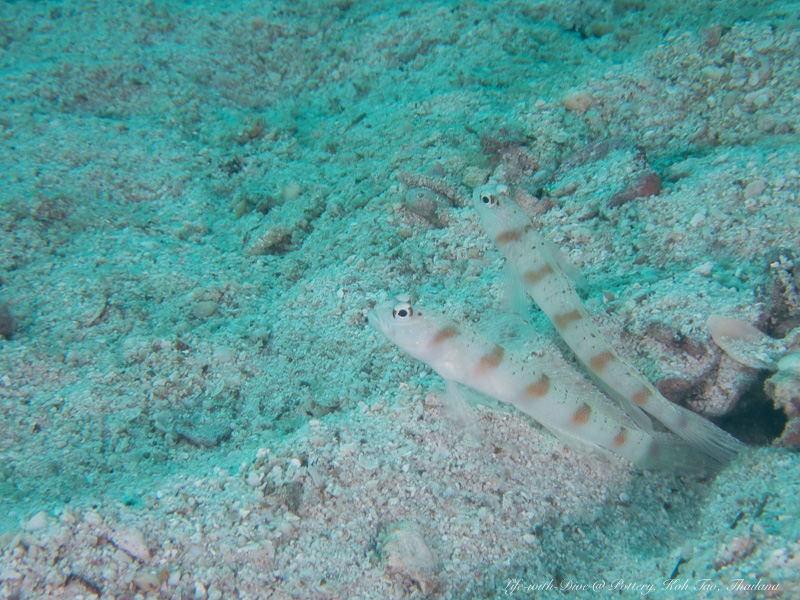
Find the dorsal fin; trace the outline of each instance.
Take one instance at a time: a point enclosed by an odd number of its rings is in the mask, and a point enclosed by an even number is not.
[[[585,279],[577,266],[573,264],[559,248],[549,238],[544,238],[544,242],[546,251],[550,256],[552,260],[568,278],[574,287],[579,289],[585,286]]]

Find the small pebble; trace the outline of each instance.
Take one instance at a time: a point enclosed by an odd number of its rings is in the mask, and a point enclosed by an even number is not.
[[[562,102],[567,111],[583,114],[592,106],[594,99],[592,95],[586,92],[578,92],[578,93],[565,97]]]
[[[211,587],[208,592],[208,600],[221,600],[223,596],[222,591],[215,587]]]
[[[91,526],[96,527],[100,525],[103,521],[101,516],[97,512],[93,511],[87,511],[83,517],[83,521],[87,524]]]
[[[725,69],[711,65],[707,66],[700,70],[705,76],[714,81],[720,81],[725,73]]]
[[[146,544],[142,532],[137,529],[131,529],[119,528],[111,532],[109,537],[114,545],[131,556],[138,559],[143,562],[148,562],[151,556],[150,551]]]
[[[282,190],[282,198],[284,202],[288,202],[294,200],[300,196],[301,192],[301,188],[299,183],[293,181],[286,185]]]
[[[413,524],[402,522],[391,526],[381,546],[381,552],[388,572],[407,578],[417,585],[422,593],[426,594],[433,590],[437,587],[436,570],[436,561],[418,529]]]
[[[748,184],[745,189],[744,192],[746,198],[754,198],[759,196],[763,193],[766,188],[766,184],[760,180],[755,180]]]
[[[218,305],[216,302],[210,301],[201,301],[196,304],[192,309],[192,314],[197,318],[203,319],[211,316],[217,311]]]
[[[691,272],[702,276],[706,276],[710,275],[710,274],[713,269],[715,263],[712,261],[707,261],[698,266],[691,270]]]
[[[27,522],[25,526],[25,530],[29,532],[37,531],[43,529],[47,527],[47,517],[45,511],[41,511],[36,514]]]
[[[135,586],[144,591],[154,593],[160,588],[161,582],[157,574],[150,572],[140,572],[133,576],[133,580],[132,581]]]
[[[753,103],[757,108],[762,109],[766,107],[770,104],[770,99],[769,95],[765,93],[762,93],[755,96]]]
[[[691,227],[696,227],[704,223],[706,215],[705,211],[700,211],[693,216],[689,223]]]
[[[195,582],[194,600],[205,600],[207,597],[207,591],[205,586],[200,582]]]
[[[464,169],[462,176],[462,183],[469,188],[473,189],[486,182],[491,174],[491,172],[486,168],[474,166],[469,166]]]
[[[232,349],[225,346],[218,346],[213,351],[213,358],[216,362],[221,363],[229,363],[235,361],[236,357],[236,353]]]
[[[777,123],[774,117],[770,115],[764,115],[758,119],[757,125],[760,130],[767,133],[775,130]]]

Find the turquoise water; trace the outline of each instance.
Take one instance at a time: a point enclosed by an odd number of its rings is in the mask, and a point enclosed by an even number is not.
[[[573,594],[596,598],[623,580],[666,597],[750,597],[730,581],[777,585],[773,598],[797,594],[797,454],[770,446],[786,425],[784,410],[774,410],[768,370],[748,370],[714,345],[705,322],[713,313],[736,317],[779,339],[800,325],[796,255],[800,232],[798,137],[800,33],[796,5],[772,2],[346,2],[136,3],[7,2],[0,9],[0,408],[0,596],[22,598],[124,597],[271,598],[537,597],[548,592],[509,583],[574,585]],[[471,440],[448,417],[442,379],[367,327],[366,310],[400,292],[484,332],[503,312],[503,262],[470,206],[471,190],[492,176],[509,182],[543,234],[583,273],[583,299],[608,341],[673,399],[711,417],[750,444],[751,451],[714,479],[634,472],[626,464],[600,460],[563,445],[523,416],[497,406],[476,406],[479,437]],[[529,304],[531,331],[518,349],[566,374],[579,393],[583,376],[545,317]],[[397,551],[404,534],[427,545],[431,554]],[[659,191],[642,183],[655,172]],[[600,580],[604,590],[581,590]]]

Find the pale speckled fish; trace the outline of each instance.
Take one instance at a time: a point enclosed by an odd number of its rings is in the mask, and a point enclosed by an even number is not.
[[[599,390],[588,385],[583,387],[566,384],[554,373],[550,373],[475,332],[434,311],[418,309],[403,299],[386,301],[368,313],[368,323],[407,353],[428,365],[448,382],[448,386],[460,383],[502,402],[510,404],[532,417],[558,436],[585,448],[598,449],[621,456],[641,468],[689,470],[703,466],[703,460],[698,460],[693,449],[676,436],[641,429],[619,410],[603,406],[605,398]]]
[[[670,402],[641,374],[623,359],[604,339],[569,280],[526,214],[511,197],[507,186],[490,182],[474,190],[473,201],[485,231],[503,253],[512,267],[519,275],[528,294],[548,317],[564,340],[594,379],[625,411],[640,427],[648,429],[649,421],[644,411],[706,455],[719,463],[725,464],[743,449],[740,442],[701,416]]]

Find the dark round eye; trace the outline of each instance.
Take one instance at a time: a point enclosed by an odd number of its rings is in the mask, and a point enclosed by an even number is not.
[[[401,302],[396,304],[393,310],[393,318],[400,320],[404,320],[409,318],[414,315],[412,306],[406,302]]]
[[[495,198],[490,194],[483,194],[482,193],[481,198],[482,203],[488,206],[493,207],[497,205],[497,202]]]

